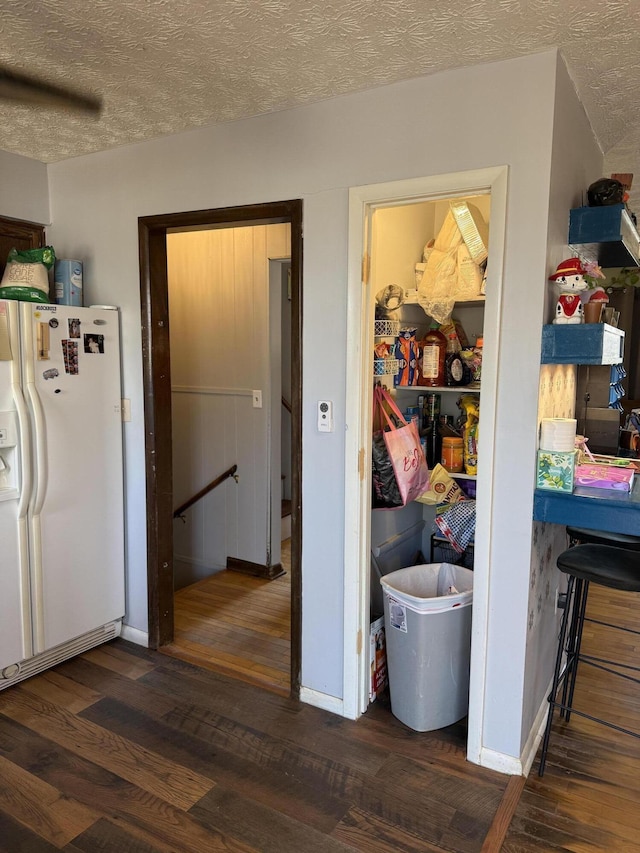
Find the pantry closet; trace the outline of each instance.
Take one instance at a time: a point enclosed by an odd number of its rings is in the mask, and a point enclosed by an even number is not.
[[[374,302],[374,347],[381,356],[388,347],[396,355],[398,337],[404,336],[418,360],[420,345],[434,319],[419,302],[418,284],[423,284],[427,259],[435,250],[428,246],[436,237],[450,245],[451,203],[473,210],[487,224],[490,216],[490,196],[482,195],[462,198],[442,199],[376,209],[371,218],[371,263],[369,296]],[[419,562],[459,562],[472,568],[472,546],[459,555],[441,534],[433,540],[435,505],[415,502],[398,510],[372,510],[371,519],[372,578],[371,585],[373,618],[382,614],[377,571],[385,573]],[[462,396],[480,401],[480,382],[470,377],[466,386],[446,387],[444,381],[433,387],[405,384],[416,379],[419,368],[402,368],[403,360],[388,359],[394,373],[386,371],[387,358],[377,358],[375,351],[372,363],[372,381],[383,385],[394,395],[396,404],[408,419],[417,415],[421,434],[426,441],[434,436],[432,424],[427,423],[426,403],[432,400],[441,419],[434,437],[463,432],[459,422],[464,412],[459,406]],[[461,346],[472,347],[483,335],[485,297],[482,291],[482,268],[470,259],[478,279],[459,289],[466,291],[464,301],[456,300],[452,316],[457,326]],[[400,307],[386,310],[375,301],[391,283],[400,287],[404,295]],[[453,478],[470,498],[475,498],[476,474],[460,472]],[[456,264],[457,250],[467,248],[463,243],[451,250],[451,264],[457,270],[449,277],[455,293],[458,279],[463,275],[460,264]],[[447,308],[440,305],[434,309],[436,321],[446,322]],[[428,455],[431,468],[441,461],[441,452]],[[436,273],[431,275],[430,284],[435,284]],[[429,287],[423,292],[428,300]],[[460,235],[454,220],[453,228]]]
[[[491,251],[504,240],[505,169],[479,172],[351,190],[352,229],[357,227],[358,214],[362,231],[361,366],[361,456],[363,460],[359,546],[361,621],[369,635],[371,621],[382,613],[383,603],[379,576],[421,562],[454,562],[474,568],[474,625],[475,661],[472,657],[471,715],[481,713],[483,702],[483,677],[481,672],[484,656],[490,525],[482,522],[490,517],[491,489],[495,412],[495,374],[501,282],[501,252],[494,266]],[[415,501],[395,510],[371,509],[371,401],[375,383],[387,386],[400,410],[414,415],[419,397],[437,393],[441,415],[457,430],[462,419],[461,397],[471,395],[481,408],[477,474],[456,473],[454,482],[477,502],[476,538],[463,554],[456,554],[444,536],[433,538],[436,505]],[[379,343],[389,343],[388,358],[398,329],[405,329],[417,341],[421,341],[435,318],[427,313],[419,286],[432,243],[450,223],[447,218],[454,205],[467,204],[487,227],[483,235],[489,251],[484,282],[481,272],[477,290],[467,288],[452,307],[461,342],[471,346],[484,337],[481,389],[478,380],[469,387],[421,387],[417,385],[399,385],[393,374],[398,366],[390,361],[391,372],[378,360],[385,347],[375,350]],[[376,297],[391,284],[403,289],[402,305],[387,311],[376,310]],[[367,691],[361,706],[364,711],[369,700],[368,665],[364,674]],[[498,233],[494,239],[492,218],[497,218]],[[442,322],[441,308],[434,311]]]

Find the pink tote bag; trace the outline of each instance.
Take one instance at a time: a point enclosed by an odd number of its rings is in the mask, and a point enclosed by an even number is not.
[[[407,423],[397,406],[386,390],[378,386],[375,390],[374,409],[377,407],[383,425],[383,436],[389,458],[393,467],[398,488],[404,505],[422,495],[429,487],[429,473],[425,457],[421,446],[417,425],[413,422]],[[390,417],[387,407],[394,416],[395,420]]]

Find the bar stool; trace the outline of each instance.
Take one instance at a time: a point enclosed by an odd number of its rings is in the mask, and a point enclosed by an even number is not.
[[[616,547],[626,548],[632,550],[640,550],[640,536],[635,536],[627,534],[607,531],[586,529],[572,526],[567,526],[566,531],[571,544],[597,544],[610,545]]]
[[[617,676],[640,684],[640,679],[618,670],[640,672],[640,668],[593,656],[581,654],[581,645],[584,622],[597,620],[584,620],[590,583],[631,592],[640,592],[640,538],[631,537],[630,547],[617,547],[601,544],[581,544],[568,548],[557,557],[558,569],[568,575],[567,593],[564,602],[557,653],[551,690],[548,699],[550,706],[543,741],[538,775],[543,776],[555,708],[560,708],[560,716],[568,722],[573,713],[640,739],[640,732],[634,732],[610,722],[573,708],[573,698],[579,662],[591,665]],[[597,622],[602,625],[629,633],[640,635],[640,632],[603,622]],[[562,659],[566,652],[566,665],[562,671]],[[561,687],[563,696],[557,698]],[[599,531],[590,531],[597,535]]]

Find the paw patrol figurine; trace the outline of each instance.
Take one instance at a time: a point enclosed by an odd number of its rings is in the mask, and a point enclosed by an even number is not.
[[[580,259],[575,257],[566,260],[559,264],[555,273],[550,276],[550,280],[555,282],[560,287],[560,294],[557,301],[553,324],[580,324],[584,322],[583,315],[583,306],[580,293],[588,288],[588,283],[583,279],[586,271],[582,266]]]

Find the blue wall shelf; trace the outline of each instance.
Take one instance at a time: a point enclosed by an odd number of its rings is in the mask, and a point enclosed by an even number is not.
[[[568,241],[569,246],[585,259],[595,261],[603,267],[617,267],[640,266],[640,237],[632,219],[623,204],[596,207],[584,206],[570,210],[569,236]]]
[[[543,326],[541,364],[589,364],[593,365],[620,364],[623,359],[624,339],[625,335],[624,331],[604,323],[595,323],[591,324],[552,324]]]

